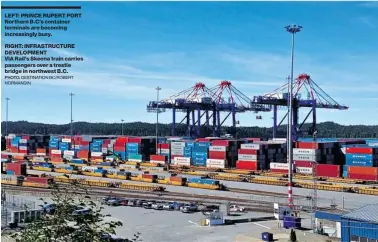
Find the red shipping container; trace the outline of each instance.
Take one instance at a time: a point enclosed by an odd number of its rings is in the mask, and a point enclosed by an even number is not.
[[[19,153],[23,154],[27,154],[29,152],[26,150],[19,150]]]
[[[239,149],[238,152],[238,154],[255,155],[260,154],[260,150],[244,149]]]
[[[182,182],[183,178],[184,177],[176,176],[171,176],[170,179],[170,181],[178,182]]]
[[[341,169],[339,165],[321,164],[317,164],[316,166],[316,170],[315,172],[316,176],[330,177],[334,177],[337,178],[341,176]]]
[[[212,142],[212,146],[229,146],[229,144],[230,140],[213,140]]]
[[[46,154],[46,149],[41,148],[37,148],[36,151],[36,153],[42,153]]]
[[[8,155],[7,154],[3,154],[2,152],[1,157],[3,159],[7,159],[8,157]]]
[[[28,182],[30,182],[42,184],[48,184],[49,179],[48,178],[40,177],[33,177],[29,176],[31,177],[25,177],[24,180]]]
[[[296,148],[305,149],[320,149],[321,144],[317,143],[313,144],[312,142],[297,142],[296,144]]]
[[[26,166],[26,164],[22,164],[25,162],[23,160],[22,162],[12,163],[7,163],[6,166],[6,170],[9,171],[13,171],[14,173],[14,175],[23,175],[23,176],[27,175]]]
[[[236,169],[247,170],[259,170],[259,164],[257,162],[245,161],[238,160],[236,163]]]
[[[378,180],[378,176],[373,174],[349,174],[348,172],[348,178],[353,179],[363,180],[376,181]]]
[[[50,158],[51,162],[63,162],[63,158],[59,157],[52,157]]]
[[[373,148],[361,147],[350,147],[346,148],[346,153],[351,154],[374,154],[375,150]]]
[[[125,152],[126,151],[126,147],[124,146],[125,145],[121,146],[117,145],[119,146],[114,146],[113,149],[114,151]]]
[[[271,172],[276,173],[288,174],[288,170],[278,169],[270,169]]]
[[[18,160],[25,160],[25,155],[13,155],[13,159]]]
[[[30,136],[22,136],[22,139],[28,139],[26,140],[30,139]]]
[[[371,175],[378,176],[378,168],[376,167],[371,167],[353,166],[348,166],[348,174],[354,174],[367,175]]]
[[[128,140],[129,143],[141,143],[142,142],[142,138],[140,137],[129,137]]]
[[[166,161],[166,156],[160,155],[150,155],[150,160],[161,161]]]
[[[107,140],[104,140],[103,144],[105,145],[109,145],[111,140],[109,139],[105,139]]]
[[[158,144],[158,148],[163,149],[170,149],[170,144],[164,143],[160,144]]]
[[[296,167],[312,167],[312,166],[314,162],[310,161],[299,161],[295,160],[293,161]]]
[[[12,147],[11,145],[10,150],[12,153],[18,153],[18,147]]]
[[[89,151],[87,150],[79,150],[77,153],[77,157],[80,158],[86,158],[87,159],[89,155]]]
[[[147,174],[142,174],[142,178],[151,179],[155,178],[153,177],[157,175]]]
[[[227,152],[221,151],[209,151],[209,159],[222,159],[222,160],[226,159],[227,155]]]

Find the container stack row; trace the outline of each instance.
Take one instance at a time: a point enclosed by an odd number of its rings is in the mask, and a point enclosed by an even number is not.
[[[347,178],[354,179],[369,180],[378,181],[378,147],[375,147],[367,145],[352,145],[346,147],[346,163],[343,168],[343,176]]]

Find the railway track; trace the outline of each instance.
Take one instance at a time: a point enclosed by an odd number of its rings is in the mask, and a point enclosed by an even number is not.
[[[200,204],[224,204],[227,202],[229,202],[236,205],[243,206],[249,211],[262,212],[271,212],[273,207],[273,203],[263,203],[260,201],[253,201],[246,199],[240,199],[201,195],[165,192],[148,192],[134,191],[126,190],[126,191],[115,188],[104,189],[95,187],[87,187],[87,193],[84,191],[72,191],[72,195],[82,195],[86,194],[100,198],[105,197],[110,195],[116,197],[122,197],[136,199],[147,199],[152,200],[171,201],[173,200],[183,202],[196,202]],[[3,185],[3,189],[7,192],[22,194],[30,194],[31,196],[35,196],[39,194],[43,194],[51,196],[51,189],[40,188],[22,187],[7,185]]]

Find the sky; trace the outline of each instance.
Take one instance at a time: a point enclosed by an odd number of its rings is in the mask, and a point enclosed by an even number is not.
[[[4,37],[2,28],[2,47],[7,43],[76,43],[76,50],[56,50],[52,55],[71,56],[83,56],[85,61],[73,63],[70,72],[75,76],[75,80],[34,81],[31,86],[5,86],[2,69],[1,100],[2,120],[5,120],[5,97],[9,97],[9,121],[23,120],[59,124],[70,123],[70,92],[74,92],[73,103],[73,120],[93,122],[131,122],[136,121],[155,122],[155,115],[146,111],[148,102],[156,99],[156,86],[161,86],[160,97],[164,99],[191,87],[198,82],[204,82],[208,88],[216,86],[223,80],[228,80],[249,98],[271,92],[285,83],[291,67],[291,35],[283,28],[289,24],[298,24],[304,27],[295,37],[294,77],[306,72],[330,96],[340,104],[349,106],[348,110],[317,110],[317,122],[332,121],[345,125],[354,124],[378,125],[378,2],[91,2],[69,2],[68,5],[82,5],[82,10],[70,10],[83,13],[82,19],[72,21],[66,32],[55,32],[52,38],[16,38]],[[257,121],[255,112],[236,115],[241,126],[272,126],[272,112],[257,114],[263,117]],[[168,110],[160,115],[159,120],[164,123],[171,123],[172,113]],[[3,5],[32,5],[32,2],[3,3]],[[309,109],[300,109],[300,120],[308,113]],[[56,3],[44,2],[45,5],[63,5],[64,2]],[[3,17],[14,10],[2,10]],[[176,120],[181,120],[184,114],[179,114]],[[279,118],[286,112],[280,111]]]

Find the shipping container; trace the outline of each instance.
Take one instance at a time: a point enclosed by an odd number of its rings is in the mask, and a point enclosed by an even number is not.
[[[210,146],[209,148],[209,152],[212,151],[217,151],[226,152],[228,149],[228,147],[224,146]]]
[[[364,147],[347,147],[346,149],[346,153],[351,154],[371,154],[369,155],[377,153],[377,149]]]
[[[294,148],[293,151],[293,155],[309,155],[313,156],[318,155],[316,156],[320,155],[320,150],[318,149],[308,149]]]
[[[209,151],[209,158],[212,159],[225,159],[227,158],[227,154],[226,152],[218,151]]]
[[[256,155],[261,154],[261,151],[260,150],[246,149],[239,149],[238,152],[239,155],[244,155],[242,154],[249,155]]]
[[[321,156],[319,155],[297,155],[293,154],[293,160],[304,161],[311,161],[316,162],[320,160],[321,158]]]
[[[247,170],[259,170],[259,164],[258,162],[250,161],[244,161],[238,160],[236,163],[236,169]]]
[[[26,177],[25,176],[24,181],[34,183],[42,184],[46,184],[46,185],[50,183],[51,179],[52,178],[36,177]]]
[[[289,164],[287,163],[277,163],[271,162],[270,165],[270,169],[273,170],[273,169],[276,170],[289,170]],[[293,170],[295,169],[295,165],[293,163]]]
[[[378,168],[376,167],[371,167],[353,166],[348,166],[348,174],[354,174],[369,175],[373,175],[377,177],[378,175]]]
[[[340,165],[322,164],[318,164],[317,163],[315,172],[316,176],[325,177],[332,177],[337,178],[341,176],[342,171]]]
[[[207,159],[206,162],[206,167],[213,168],[225,168],[227,165],[227,160],[223,159]]]
[[[27,169],[26,164],[20,163],[7,163],[6,166],[6,170],[8,171],[12,171],[14,175],[21,175],[26,176],[27,174]]]
[[[378,176],[373,174],[352,174],[348,173],[348,178],[352,179],[356,179],[369,181],[378,181]]]
[[[317,162],[309,161],[300,161],[294,160],[293,163],[294,163],[296,167],[312,167],[314,163],[315,165],[316,163]]]
[[[174,165],[177,165],[190,166],[191,162],[191,158],[183,157],[174,157],[173,162]]]
[[[212,143],[212,146],[229,146],[230,140],[214,140],[210,143]]]
[[[313,174],[313,168],[311,167],[296,167],[296,173],[310,175],[308,174]]]
[[[257,160],[261,160],[266,159],[266,156],[264,155],[253,155],[239,154],[238,156],[238,160],[248,160],[252,161]]]
[[[249,149],[256,150],[260,150],[265,148],[265,145],[263,144],[257,144],[250,143],[246,144],[241,144],[241,147],[239,148],[244,149]]]

